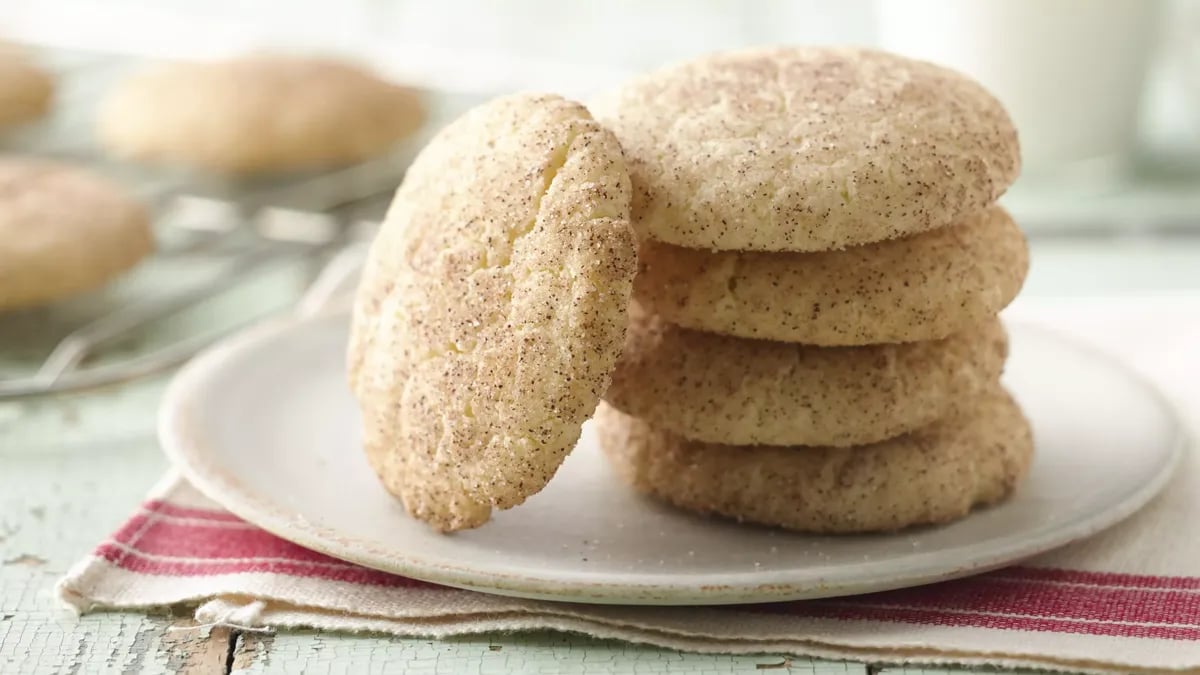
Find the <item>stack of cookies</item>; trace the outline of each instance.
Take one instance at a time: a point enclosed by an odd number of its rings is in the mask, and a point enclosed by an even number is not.
[[[598,119],[615,133],[624,150],[633,189],[632,218],[642,242],[627,344],[597,418],[601,444],[621,475],[637,489],[686,509],[811,532],[863,532],[950,521],[1009,495],[1031,463],[1032,441],[1028,423],[999,382],[1007,352],[1007,338],[997,316],[1023,284],[1029,258],[1022,233],[996,201],[1016,177],[1020,163],[1016,131],[1001,105],[977,83],[941,67],[874,51],[850,49],[775,49],[719,55],[662,70],[632,82],[598,108]]]
[[[1000,383],[1008,342],[997,315],[1021,289],[1028,263],[1024,236],[996,202],[1020,169],[1016,132],[1000,104],[976,83],[943,68],[877,52],[851,49],[775,49],[714,56],[639,78],[592,112],[553,94],[505,96],[475,108],[441,131],[414,161],[370,250],[356,300],[348,360],[351,387],[361,407],[367,461],[411,515],[444,532],[481,526],[496,509],[514,508],[548,484],[595,410],[599,442],[620,473],[638,490],[694,511],[811,532],[867,532],[949,521],[1008,495],[1030,466],[1030,426]]]

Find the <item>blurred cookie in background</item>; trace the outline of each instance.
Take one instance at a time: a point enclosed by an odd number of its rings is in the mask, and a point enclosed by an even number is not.
[[[42,304],[98,287],[132,267],[154,249],[149,215],[140,203],[116,184],[86,170],[55,162],[30,158],[2,158],[0,162],[0,311]]]
[[[54,80],[50,73],[36,64],[18,47],[0,43],[0,129],[20,125],[37,119],[45,115],[51,107],[54,89]]]
[[[184,166],[225,174],[254,174],[277,173],[350,164],[388,153],[396,143],[417,131],[425,120],[425,109],[417,91],[385,81],[359,66],[329,58],[255,54],[218,62],[175,64],[139,73],[119,84],[100,106],[97,133],[105,149],[119,157],[150,163]]]

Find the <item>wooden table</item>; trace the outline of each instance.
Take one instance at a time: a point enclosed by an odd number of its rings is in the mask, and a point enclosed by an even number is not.
[[[879,673],[947,673],[956,671],[828,662],[770,654],[755,656],[698,655],[557,634],[500,635],[439,641],[331,634],[311,631],[270,634],[191,630],[188,610],[170,614],[104,613],[75,618],[53,595],[53,584],[70,566],[127,517],[167,466],[154,439],[155,407],[165,379],[159,378],[101,391],[15,403],[0,403],[0,673],[174,672],[219,673],[299,672],[312,673],[408,672],[415,673],[669,673],[680,672],[729,673],[787,672],[819,675]],[[1035,270],[1027,287],[1027,295],[1118,292],[1124,289],[1187,288],[1200,291],[1200,239],[1130,248],[1113,243],[1084,245],[1050,241],[1034,245]],[[0,322],[0,349],[6,348],[4,327]],[[1096,277],[1109,286],[1098,289]]]

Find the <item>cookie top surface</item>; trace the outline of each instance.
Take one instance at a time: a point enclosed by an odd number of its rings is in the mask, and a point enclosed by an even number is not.
[[[834,251],[809,253],[709,252],[650,241],[643,242],[634,294],[640,303],[673,323],[695,329],[742,337],[827,346],[864,345],[941,339],[984,322],[1002,310],[1018,294],[1029,268],[1028,248],[1023,233],[1001,207],[993,206],[950,226],[906,238]]]
[[[49,109],[53,98],[54,82],[50,74],[30,60],[17,48],[0,44],[0,127],[21,124],[43,116]]]
[[[388,152],[397,141],[415,132],[424,121],[424,109],[416,91],[390,83],[355,65],[330,58],[271,55],[253,55],[218,62],[173,64],[136,74],[119,84],[102,103],[96,133],[108,150],[118,156],[152,163],[175,164],[223,173],[246,174],[309,169],[356,162]]]
[[[975,81],[941,66],[867,49],[809,47],[764,49],[716,54],[642,76],[597,103],[598,118],[615,131],[625,150],[634,187],[633,216],[642,235],[682,247],[729,250],[800,251],[830,250],[904,236],[947,225],[994,202],[1016,178],[1020,163],[1016,130],[1001,104]]]
[[[471,111],[437,135],[411,167],[372,246],[356,302],[349,358],[351,383],[363,410],[368,458],[387,488],[402,499],[410,514],[444,531],[478,526],[487,520],[492,508],[511,508],[542,488],[571,449],[607,386],[623,343],[636,263],[636,239],[629,221],[630,186],[619,143],[580,105],[552,95],[517,95],[497,99]]]
[[[1001,323],[994,318],[945,339],[910,343],[828,348],[736,338],[682,328],[645,313],[635,305],[626,344],[605,400],[613,406],[652,425],[693,440],[736,445],[855,446],[879,441],[922,427],[955,411],[960,405],[993,387],[1000,377],[1007,354],[1007,338]]]
[[[690,510],[808,532],[843,533],[890,531],[915,525],[943,523],[966,516],[975,505],[992,503],[1007,497],[1028,471],[1034,451],[1031,429],[1018,406],[1009,395],[998,387],[968,403],[961,412],[914,432],[874,444],[850,448],[804,448],[720,445],[689,441],[603,405],[595,421],[601,447],[621,476],[638,490]]]
[[[153,249],[153,242],[149,218],[145,209],[119,186],[86,170],[40,159],[11,158],[0,160],[0,310],[39,304],[95,287],[131,266]]]

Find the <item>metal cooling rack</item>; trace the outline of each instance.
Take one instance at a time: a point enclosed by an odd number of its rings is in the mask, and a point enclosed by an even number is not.
[[[129,58],[67,52],[43,52],[40,61],[58,74],[55,112],[44,122],[0,138],[0,152],[48,157],[82,165],[121,181],[152,208],[159,251],[121,280],[100,291],[42,308],[0,314],[0,401],[74,391],[126,381],[171,368],[228,333],[268,315],[324,303],[335,288],[343,288],[357,267],[361,246],[383,214],[413,151],[429,134],[420,134],[391,156],[343,169],[237,182],[184,171],[164,171],[108,160],[94,144],[91,133],[98,101],[115,81],[143,63]],[[429,93],[431,130],[469,101]]]

